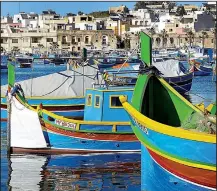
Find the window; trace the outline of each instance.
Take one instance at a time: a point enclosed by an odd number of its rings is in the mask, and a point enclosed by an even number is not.
[[[32,38],[32,43],[39,43],[38,38]]]
[[[214,39],[211,39],[211,43],[214,43]]]
[[[72,44],[75,44],[76,43],[75,36],[72,36]]]
[[[177,25],[176,23],[176,27],[179,27],[178,23]]]
[[[180,39],[181,44],[182,43],[182,39]]]
[[[53,38],[47,38],[47,42],[53,42]]]
[[[119,99],[119,96],[121,95],[116,95],[114,96],[110,96],[110,108],[122,108],[123,107]]]
[[[18,43],[18,39],[12,39],[12,43]]]
[[[85,38],[85,44],[88,44],[89,42],[89,37],[87,35]]]
[[[80,51],[80,47],[78,47],[78,51]]]
[[[93,95],[89,94],[87,96],[87,106],[91,106],[92,104],[92,96]]]
[[[80,38],[78,38],[77,41],[80,42]]]
[[[3,39],[1,37],[0,43],[3,43]]]
[[[107,43],[107,38],[108,37],[104,36],[102,38],[102,45],[106,45]]]
[[[99,95],[95,95],[95,102],[94,107],[98,107],[99,109],[100,105],[100,96]]]

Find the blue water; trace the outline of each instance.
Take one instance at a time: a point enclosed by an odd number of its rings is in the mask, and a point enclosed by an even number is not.
[[[130,190],[137,191],[141,190],[156,191],[163,190],[167,191],[180,190],[197,190],[187,183],[177,184],[178,180],[170,177],[165,174],[155,165],[147,163],[146,168],[143,165],[143,172],[146,175],[141,184],[141,173],[140,154],[124,154],[90,155],[86,156],[76,155],[43,156],[31,155],[15,155],[7,156],[6,139],[6,123],[2,122],[1,125],[1,190],[29,190],[33,191],[42,190],[95,190],[112,190]],[[202,101],[207,105],[216,99],[216,84],[212,80],[212,76],[198,76],[193,79],[192,89],[186,97],[188,99],[193,103],[198,103]],[[66,66],[42,65],[34,65],[33,69],[31,68],[16,68],[16,76],[17,82],[29,78],[66,70]],[[1,73],[1,85],[7,84],[7,73]]]

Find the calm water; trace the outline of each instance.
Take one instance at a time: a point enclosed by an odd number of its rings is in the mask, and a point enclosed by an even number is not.
[[[84,156],[78,155],[45,156],[29,155],[14,155],[7,157],[6,148],[6,123],[1,123],[1,190],[13,190],[20,191],[26,190],[30,191],[45,190],[89,190],[93,191],[98,190],[130,190],[137,191],[141,190],[140,154],[117,154],[95,155],[88,155]],[[196,77],[194,78],[191,92],[186,97],[193,103],[198,103],[202,101],[207,105],[216,99],[216,84],[212,80],[212,76],[205,76],[203,77]],[[38,65],[33,68],[16,68],[16,79],[18,81],[59,71],[65,70],[67,66],[52,66]],[[149,169],[145,169],[149,177],[147,185],[151,184],[156,186],[147,186],[147,190],[151,191],[164,190],[177,190],[177,188],[173,182],[166,179],[167,183],[159,184],[161,177]],[[1,84],[7,84],[7,73],[1,73]],[[184,190],[193,190],[190,186],[186,185]]]

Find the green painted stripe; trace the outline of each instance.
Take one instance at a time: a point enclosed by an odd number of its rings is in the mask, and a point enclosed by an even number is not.
[[[153,145],[144,138],[140,132],[139,127],[132,125],[132,124],[131,122],[131,126],[138,139],[141,141],[139,142],[145,143],[143,144],[147,145],[152,148],[152,149],[157,151],[165,155],[169,156],[173,158],[175,158],[179,160],[187,162],[192,163],[203,165],[212,166],[210,167],[215,167],[217,166],[212,164],[206,163],[205,163],[197,161],[193,161],[185,158],[179,157],[170,153],[164,151],[159,149],[159,148]]]

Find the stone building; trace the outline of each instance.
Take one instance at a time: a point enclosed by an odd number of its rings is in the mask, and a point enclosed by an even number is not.
[[[187,34],[181,34],[179,35],[174,33],[172,34],[168,34],[168,36],[163,38],[161,34],[157,34],[153,35],[152,46],[153,49],[172,48],[181,48],[185,46],[189,46],[190,45],[189,40],[189,36],[188,38]],[[195,33],[193,38],[192,39],[192,46],[198,46],[203,47],[203,43],[204,44],[204,48],[214,48],[216,45],[216,40],[214,37],[214,36],[213,32],[207,32],[207,34],[208,36],[203,38],[203,36],[201,32],[199,33]],[[137,47],[138,47],[139,39],[139,38],[138,34],[132,34],[127,37],[130,39],[130,48],[133,49]]]
[[[117,41],[115,34],[114,36],[114,31],[110,30],[97,30],[99,31],[89,30],[91,31],[86,30],[80,31],[82,30],[58,30],[57,32],[57,36],[59,47],[60,49],[79,52],[80,51],[84,48],[91,49],[116,49]]]

